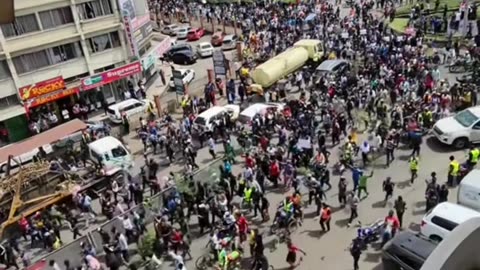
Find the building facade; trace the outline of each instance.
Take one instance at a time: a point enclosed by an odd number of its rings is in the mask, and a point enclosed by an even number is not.
[[[127,80],[134,82],[144,78],[148,80],[155,74],[155,61],[150,60],[156,51],[151,47],[152,30],[146,0],[15,0],[15,22],[0,26],[0,120],[1,140],[17,141],[32,134],[28,127],[29,122],[38,121],[35,115],[39,110],[56,113],[61,122],[61,109],[80,102],[91,111],[99,108],[103,105],[112,103],[121,98],[121,91],[127,87]]]

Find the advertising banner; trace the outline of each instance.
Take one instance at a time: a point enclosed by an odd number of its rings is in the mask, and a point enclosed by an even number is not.
[[[44,81],[33,84],[34,85],[25,86],[19,89],[19,93],[22,100],[24,101],[30,99],[50,93],[55,91],[60,90],[65,88],[65,84],[64,80],[62,76],[59,76],[54,78]]]
[[[96,88],[116,81],[121,79],[142,72],[142,67],[141,62],[137,61],[118,68],[112,69],[99,74],[88,77],[81,80],[81,86],[82,90],[88,90]]]
[[[27,100],[24,105],[27,108],[32,108],[51,102],[71,95],[76,94],[80,91],[79,87],[75,87],[73,88],[56,91]]]

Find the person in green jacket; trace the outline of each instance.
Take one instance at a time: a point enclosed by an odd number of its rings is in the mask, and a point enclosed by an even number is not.
[[[373,176],[374,173],[373,170],[369,176],[362,174],[362,176],[360,176],[358,190],[358,198],[362,198],[361,196],[362,190],[365,191],[366,195],[367,198],[369,194],[367,190],[367,180]]]

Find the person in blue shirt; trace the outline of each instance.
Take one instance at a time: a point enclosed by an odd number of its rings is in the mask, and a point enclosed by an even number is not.
[[[355,191],[356,191],[359,183],[360,178],[363,174],[363,172],[360,168],[356,167],[352,167],[351,169],[352,171],[353,189]]]
[[[228,159],[224,159],[224,168],[226,175],[229,175],[230,176],[232,172],[232,166],[230,162],[229,163]]]

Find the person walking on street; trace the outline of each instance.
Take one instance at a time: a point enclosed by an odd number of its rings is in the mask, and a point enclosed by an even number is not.
[[[212,159],[216,159],[215,146],[215,139],[214,141],[213,136],[210,136],[208,140],[208,142],[209,152],[212,157]]]
[[[391,177],[387,177],[385,181],[383,183],[383,190],[385,193],[385,205],[386,205],[389,198],[393,196],[394,184],[391,180]]]
[[[346,205],[347,191],[347,183],[346,178],[342,176],[341,178],[340,176],[340,180],[338,184],[338,200],[341,206],[343,207]]]
[[[392,136],[390,136],[387,138],[386,155],[386,159],[387,159],[386,163],[386,167],[390,167],[389,166],[394,159],[395,159],[394,155],[394,151],[396,146]]]
[[[447,182],[448,186],[452,187],[457,184],[457,180],[458,174],[460,170],[460,165],[453,155],[449,157],[450,162],[449,167],[448,174],[448,178]]]
[[[366,167],[367,166],[369,161],[368,156],[371,150],[370,143],[369,145],[368,141],[364,141],[364,143],[360,146],[362,158],[362,162],[364,167]]]
[[[324,232],[329,231],[330,231],[331,212],[331,210],[329,206],[325,203],[322,203],[322,209],[320,215],[320,223],[321,227]]]
[[[358,270],[359,269],[359,265],[358,264],[362,250],[360,240],[358,239],[354,239],[352,243],[350,248],[350,252],[354,260],[353,265],[354,270]]]
[[[367,190],[367,183],[368,179],[372,177],[374,173],[374,171],[373,170],[369,176],[367,176],[362,174],[360,177],[359,181],[358,194],[358,198],[362,199],[361,194],[363,190],[366,194],[365,198],[366,196],[367,198],[369,194]]]
[[[356,196],[355,192],[352,191],[349,196],[349,203],[350,205],[351,213],[347,227],[350,227],[353,220],[358,217],[358,206],[360,202],[360,200],[358,196]],[[358,220],[357,222],[360,227],[361,223],[361,222]]]
[[[299,251],[304,254],[305,257],[307,255],[306,252],[294,245],[290,239],[287,240],[287,245],[288,251],[286,259],[287,263],[289,263],[290,267],[290,269],[294,269],[299,266],[299,265],[302,260],[302,258],[301,257],[297,264],[297,261],[296,256],[298,251]]]
[[[412,156],[409,161],[409,164],[411,175],[410,183],[413,184],[415,179],[417,178],[418,174],[419,164],[418,157]]]
[[[407,209],[406,204],[402,197],[403,196],[398,196],[397,200],[395,200],[394,204],[394,208],[396,212],[396,214],[400,224],[400,228],[402,228],[403,224],[403,216],[406,209]]]
[[[469,154],[468,157],[468,162],[469,170],[471,170],[475,167],[478,162],[480,155],[480,150],[474,146],[472,145],[470,148]]]

